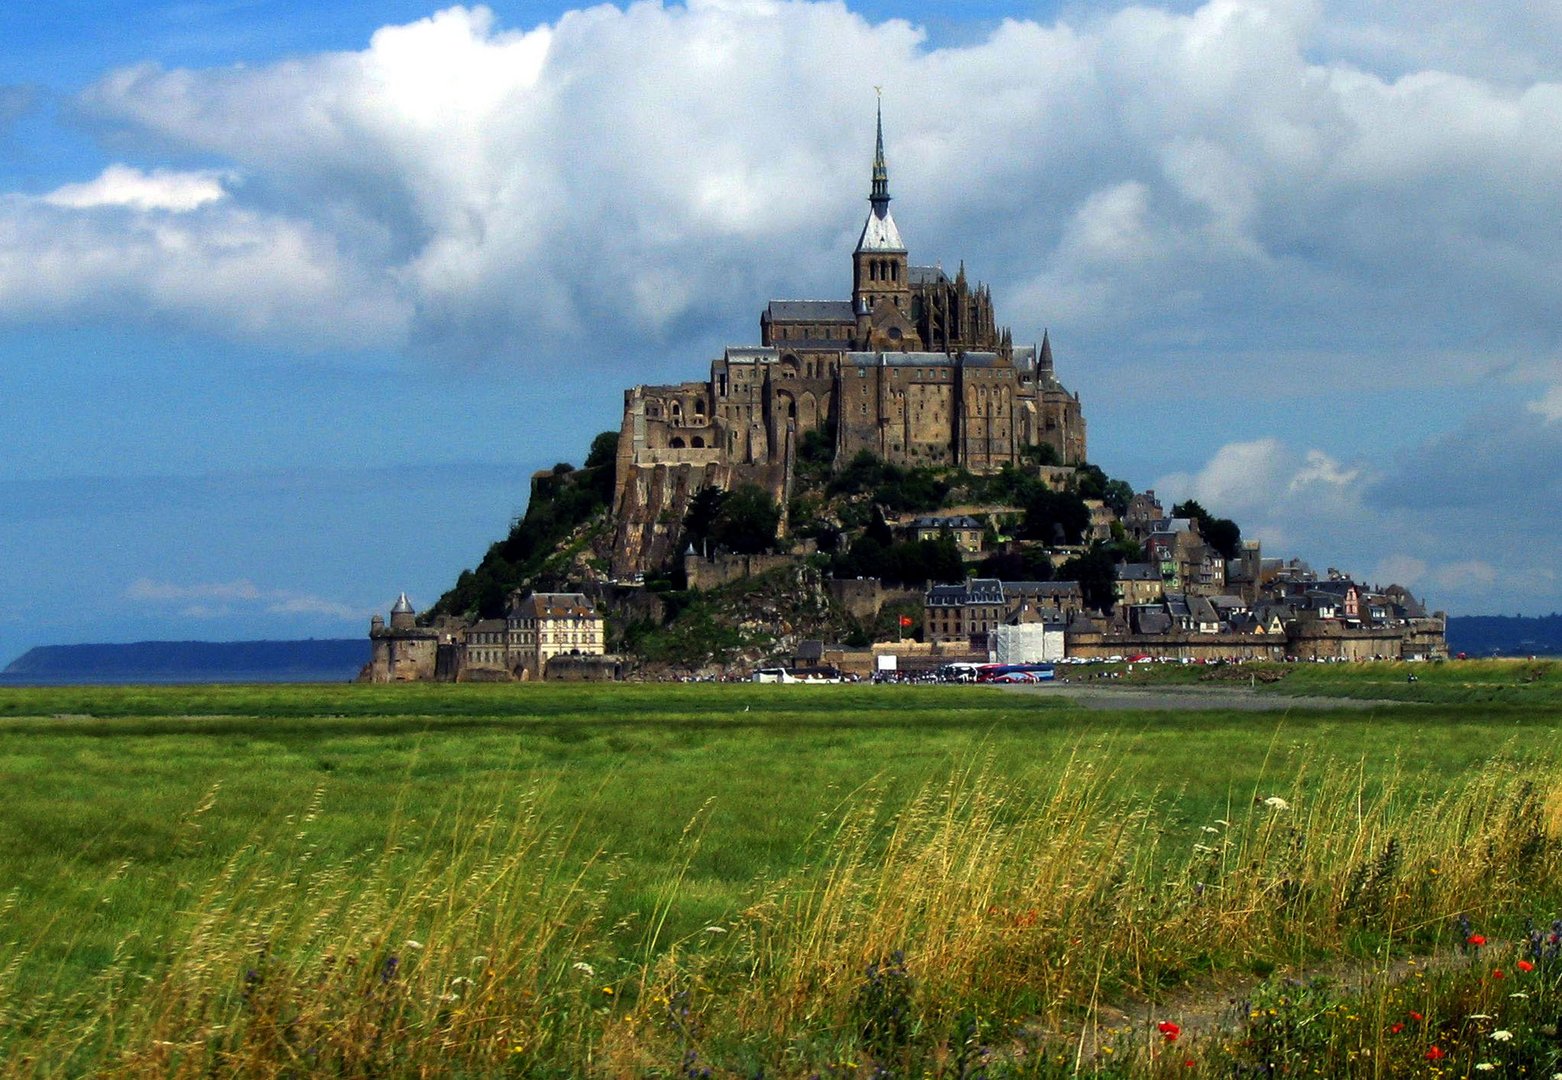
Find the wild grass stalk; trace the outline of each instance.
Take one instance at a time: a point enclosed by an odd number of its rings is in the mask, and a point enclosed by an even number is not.
[[[1277,991],[1274,1021],[1257,980],[1273,971],[1302,977],[1348,962],[1385,973],[1410,958],[1470,961],[1465,924],[1517,940],[1521,919],[1562,910],[1562,772],[1499,762],[1428,798],[1415,778],[1326,763],[1263,781],[1209,821],[1113,772],[1090,748],[1023,773],[979,759],[898,800],[870,785],[820,825],[799,868],[754,890],[728,918],[681,939],[667,933],[706,814],[695,815],[644,916],[607,923],[613,860],[580,840],[580,819],[558,820],[545,787],[488,806],[465,803],[460,792],[416,815],[409,801],[385,828],[385,843],[327,857],[319,838],[331,813],[329,788],[216,861],[204,880],[179,883],[175,929],[160,940],[127,939],[92,983],[16,1000],[14,975],[38,943],[22,943],[0,958],[0,1067],[9,1076],[104,1073],[127,1076],[444,1075],[871,1075],[1049,1075],[1081,1068],[1151,1076],[1169,1067],[1164,1034],[1148,1027],[1120,1046],[1094,1024],[1106,1003],[1153,1018],[1200,995],[1254,994],[1258,1005],[1233,1020],[1265,1054],[1316,1052],[1350,1070],[1387,1044],[1307,1041],[1368,1017],[1385,1030],[1404,1002],[1383,997],[1404,980],[1389,979],[1347,1001]],[[1451,1025],[1465,1001],[1489,1007],[1493,990],[1449,990],[1417,999]],[[1252,1063],[1210,1031],[1197,1060]],[[179,833],[195,845],[208,799]],[[1358,1020],[1323,1024],[1323,1010],[1339,1007]]]

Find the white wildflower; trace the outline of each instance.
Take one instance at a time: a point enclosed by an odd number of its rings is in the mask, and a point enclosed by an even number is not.
[[[715,925],[711,925],[704,928],[704,932],[708,933],[723,934],[729,932],[723,927]]]
[[[595,970],[593,966],[583,961],[578,961],[572,964],[572,969],[582,973],[588,977],[595,977]]]
[[[1220,831],[1218,828],[1211,826],[1205,826],[1200,829],[1201,831],[1207,834],[1216,834]]]
[[[1509,998],[1522,999],[1528,999],[1529,993],[1520,991],[1509,994]]]
[[[1271,796],[1263,800],[1265,806],[1276,811],[1287,811],[1291,809],[1290,803],[1278,796]]]
[[[416,940],[409,939],[404,942],[404,947],[411,951],[418,951],[423,949],[424,947],[422,943]]]
[[[1482,1062],[1476,1064],[1474,1067],[1476,1071],[1486,1072],[1493,1071],[1496,1067],[1494,1063],[1490,1062]]]
[[[1511,1031],[1503,1029],[1504,1030],[1497,1030],[1492,1032],[1490,1037],[1495,1041],[1502,1042],[1508,1042],[1512,1040],[1513,1036]]]

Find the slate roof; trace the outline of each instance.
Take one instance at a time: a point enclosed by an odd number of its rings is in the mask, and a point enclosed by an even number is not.
[[[962,352],[958,359],[959,365],[969,367],[990,367],[997,366],[999,362],[998,354],[991,352]]]
[[[395,604],[391,610],[391,614],[415,614],[414,610],[405,592],[401,592]]]
[[[1061,596],[1080,594],[1080,584],[1075,581],[1022,581],[1004,581],[1002,585],[1005,591],[1019,595],[1042,596]]]
[[[1135,607],[1132,616],[1138,632],[1145,634],[1166,634],[1172,629],[1172,618],[1163,611],[1152,608]]]
[[[727,346],[724,351],[724,359],[745,361],[754,360],[772,362],[779,358],[779,350],[773,347],[751,346]]]
[[[1161,581],[1161,575],[1158,565],[1151,563],[1123,563],[1116,566],[1116,578],[1120,581]]]
[[[788,339],[784,342],[784,351],[796,353],[814,351],[841,352],[850,341],[850,333],[844,332],[840,338],[822,338]]]
[[[914,285],[935,283],[942,284],[948,283],[949,279],[942,269],[936,266],[909,266],[908,271],[908,277],[910,284]]]
[[[560,618],[565,617],[586,618],[595,617],[596,613],[593,604],[583,593],[530,593],[515,604],[510,613],[537,618]]]
[[[875,365],[879,366],[912,367],[950,366],[953,362],[949,355],[939,352],[881,352],[847,351],[845,355],[846,362],[864,366]]]
[[[827,321],[855,323],[855,314],[850,301],[818,300],[771,300],[767,306],[766,315],[770,322],[820,322]]]
[[[970,579],[965,583],[970,603],[1002,603],[1004,599],[1004,583],[998,579]]]
[[[868,215],[856,249],[858,251],[873,251],[903,253],[906,249],[886,203],[882,205],[875,205]]]

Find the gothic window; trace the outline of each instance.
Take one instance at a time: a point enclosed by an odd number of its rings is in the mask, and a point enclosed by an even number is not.
[[[694,436],[691,440],[691,448],[704,448],[704,442],[702,437],[698,436]]]
[[[695,398],[694,407],[694,412],[697,414],[703,414],[705,411],[705,402],[703,397]]]
[[[684,440],[680,437],[673,437],[669,444],[672,449],[681,449],[685,447]]]

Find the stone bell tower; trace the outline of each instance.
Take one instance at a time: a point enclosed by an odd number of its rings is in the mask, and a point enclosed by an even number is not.
[[[880,350],[916,350],[922,346],[911,318],[911,293],[906,249],[889,210],[890,200],[882,130],[882,109],[880,105],[877,118],[876,147],[872,170],[871,207],[853,256],[853,308],[857,318],[857,348]]]

